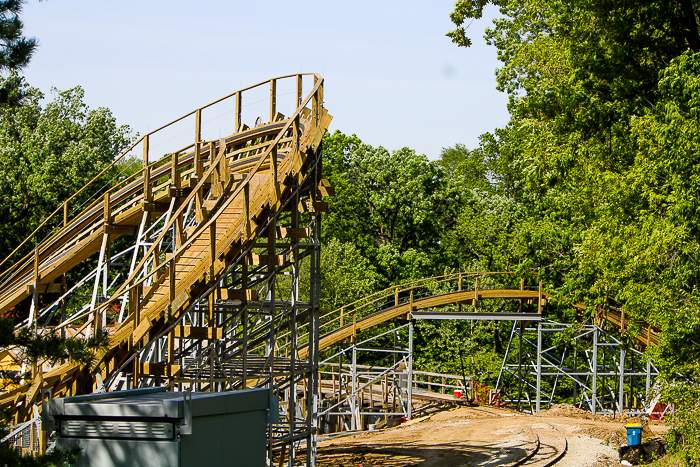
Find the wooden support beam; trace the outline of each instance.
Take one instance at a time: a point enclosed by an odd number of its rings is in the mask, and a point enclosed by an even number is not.
[[[231,176],[231,171],[229,166],[229,162],[225,154],[227,150],[226,147],[226,141],[224,137],[219,140],[219,156],[224,152],[224,156],[220,159],[218,172],[219,172],[220,181],[222,185],[221,189],[222,193],[228,183]]]
[[[236,92],[235,99],[235,116],[234,123],[235,131],[238,132],[242,130],[240,128],[242,124],[241,115],[242,104],[241,95],[241,91]],[[213,152],[210,152],[210,159],[214,160],[212,156]]]
[[[141,321],[141,307],[140,298],[142,286],[140,283],[139,285],[130,289],[129,294],[129,313],[134,315],[134,319],[135,325],[138,326]]]
[[[174,329],[174,337],[182,339],[186,338],[191,339],[223,339],[223,328],[205,327],[183,326],[179,326]]]
[[[301,74],[297,74],[296,87],[296,106],[298,107],[302,102],[303,96],[302,91],[303,93],[303,77]]]
[[[306,201],[300,201],[298,205],[299,211],[304,212],[328,212],[328,203],[321,201],[310,200]]]
[[[181,179],[179,173],[179,154],[176,152],[171,155],[171,187],[174,187],[177,191],[181,186]]]
[[[216,220],[214,219],[211,223],[209,229],[209,246],[210,262],[209,281],[213,281],[215,276],[215,263],[217,258],[216,241],[217,243],[216,234]]]
[[[188,196],[192,189],[188,186],[179,186],[181,187],[169,186],[168,189],[168,197],[173,198],[184,198]],[[187,185],[189,184],[189,180],[187,180]]]
[[[160,203],[144,201],[142,207],[143,211],[155,214],[162,214],[167,212],[170,208],[170,203]]]
[[[312,125],[317,126],[319,122],[319,113],[320,105],[319,94],[318,89],[314,94],[312,98]],[[314,86],[316,86],[318,79],[315,75],[314,78]]]
[[[106,193],[105,193],[103,198],[104,214],[104,224],[107,225],[111,225],[112,223],[112,219],[110,201],[110,193],[108,192]]]
[[[36,284],[36,286],[32,284],[28,285],[26,289],[27,294],[32,294],[36,288],[37,294],[52,293],[62,293],[62,283],[57,283]]]
[[[185,234],[183,228],[183,215],[178,215],[175,220],[174,226],[175,232],[175,246],[178,251],[184,242]]]
[[[279,183],[278,180],[278,166],[277,151],[277,147],[275,144],[271,149],[270,153],[271,163],[271,178],[270,182],[271,184],[270,197],[272,204],[277,204],[281,196]]]
[[[137,232],[137,227],[133,226],[123,226],[110,224],[108,225],[104,225],[102,230],[104,234],[120,236],[121,235],[135,235]]]
[[[174,376],[174,370],[177,371],[174,367],[174,353],[175,347],[174,343],[175,337],[175,328],[168,333],[168,353],[167,358],[166,373],[168,377],[172,380]],[[177,370],[181,367],[177,366]],[[170,387],[174,390],[172,386]]]
[[[201,140],[201,125],[202,127],[201,119],[201,115],[202,109],[197,109],[195,112],[195,143],[199,143]]]
[[[176,263],[175,259],[174,257],[170,259],[169,270],[169,301],[168,312],[166,318],[171,320],[173,315],[172,303],[174,302],[175,298]]]
[[[145,135],[143,138],[143,166],[144,168],[148,167],[149,163],[149,135]]]
[[[250,195],[249,184],[245,184],[243,188],[244,199],[243,200],[243,213],[245,225],[245,229],[246,239],[250,237],[251,233],[250,208]]]
[[[318,187],[323,197],[334,196],[335,196],[335,190],[333,186],[331,185],[330,181],[324,178],[320,180]]]
[[[210,177],[209,182],[211,185],[212,198],[216,199],[220,198],[222,194],[221,178],[220,169],[220,165],[215,167]],[[214,161],[214,154],[216,146],[215,142],[210,142],[209,149],[211,163],[215,162]]]
[[[277,112],[276,111],[276,106],[277,88],[276,83],[277,85],[276,79],[271,79],[270,82],[270,123],[274,122],[275,117]]]
[[[275,266],[281,266],[285,264],[285,259],[284,255],[259,255],[252,253],[250,255],[250,260],[251,264],[256,265]]]

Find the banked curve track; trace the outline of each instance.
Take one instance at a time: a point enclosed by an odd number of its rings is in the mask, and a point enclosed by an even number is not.
[[[460,305],[460,312],[443,312],[437,311],[428,315],[433,319],[465,319],[482,320],[499,319],[504,320],[537,321],[542,319],[542,307],[556,298],[542,290],[542,284],[527,287],[521,280],[520,286],[503,287],[496,284],[510,281],[513,274],[508,272],[485,272],[481,273],[457,273],[426,278],[388,288],[325,314],[321,318],[320,351],[345,340],[352,339],[359,333],[397,318],[428,317],[422,310],[432,310],[451,305]],[[479,301],[496,299],[515,300],[521,302],[520,311],[502,313],[485,311],[479,312]],[[617,328],[627,328],[630,323],[629,319],[615,310],[606,310],[601,317]],[[635,337],[643,345],[657,342],[657,329],[645,329]],[[307,346],[299,346],[298,356],[303,359],[307,357]],[[523,312],[523,305],[537,305],[537,312]],[[576,303],[575,308],[584,309],[585,305]],[[462,311],[462,306],[466,306],[471,311]]]

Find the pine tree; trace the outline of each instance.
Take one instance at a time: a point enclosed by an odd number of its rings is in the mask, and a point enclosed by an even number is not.
[[[25,67],[29,62],[38,45],[36,38],[27,38],[22,35],[23,23],[19,17],[25,0],[0,0],[0,71],[17,71]]]

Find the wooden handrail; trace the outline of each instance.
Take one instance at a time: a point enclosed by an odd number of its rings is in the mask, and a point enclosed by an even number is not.
[[[98,313],[116,301],[122,296],[152,276],[163,264],[155,268],[146,277],[136,280],[142,268],[157,246],[176,221],[178,217],[186,208],[192,198],[203,185],[216,168],[222,157],[226,157],[226,152],[222,151],[206,172],[197,185],[181,203],[176,212],[172,214],[170,221],[162,228],[161,233],[135,268],[133,272],[114,293],[111,298],[101,304],[93,311],[86,311],[73,317],[56,328],[59,329],[73,321],[92,313]],[[276,146],[301,112],[322,86],[324,81],[320,76],[315,85],[304,101],[297,107],[294,114],[288,119],[283,129],[278,132],[274,141],[270,142],[266,151],[259,159],[255,166],[249,172],[249,176],[229,196],[222,207],[222,210],[231,203],[243,191],[244,187],[248,186],[253,175],[258,172],[266,159],[271,155],[272,147]],[[193,234],[174,252],[173,256],[180,256],[202,233],[206,231],[214,220],[210,219],[207,223],[200,224]],[[131,321],[131,315],[120,324],[120,328]],[[226,99],[223,98],[202,108],[202,109]],[[228,98],[237,94],[233,92]],[[233,183],[233,177],[228,182]],[[260,84],[269,83],[268,80]],[[298,76],[296,74],[287,76]],[[243,89],[246,90],[255,86]]]
[[[150,136],[205,109],[225,100],[240,94],[245,91],[268,84],[272,81],[269,79],[245,88],[244,88],[211,102],[149,132],[142,136],[124,151],[111,163],[75,193],[67,199],[64,203],[68,203],[90,186],[134,149],[140,143],[148,140]],[[62,204],[47,217],[9,254],[0,262],[0,268],[18,251],[23,247],[58,213],[64,210],[63,204]],[[300,76],[315,76],[320,78],[320,76],[314,73],[296,73],[272,78],[278,80]],[[42,242],[37,248],[43,247],[53,236],[52,236]],[[297,106],[297,110],[306,105],[310,99],[309,97],[301,107]],[[317,84],[310,95],[316,92],[319,86]],[[0,278],[6,275],[7,271],[0,273]],[[162,160],[162,158],[147,166],[152,166],[153,164]],[[87,208],[77,215],[82,214],[90,208]],[[318,82],[319,85],[324,82],[322,78]],[[18,262],[25,261],[25,257]],[[238,128],[234,129],[237,133]]]

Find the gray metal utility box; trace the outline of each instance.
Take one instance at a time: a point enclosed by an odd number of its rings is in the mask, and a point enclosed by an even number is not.
[[[257,389],[220,393],[200,393],[166,392],[162,387],[80,396],[45,401],[42,416],[45,429],[57,431],[57,447],[70,449],[76,446],[82,448],[78,467],[120,467],[145,466],[149,467],[240,466],[263,467],[266,463],[267,425],[278,420],[278,398],[272,398],[270,389]]]

